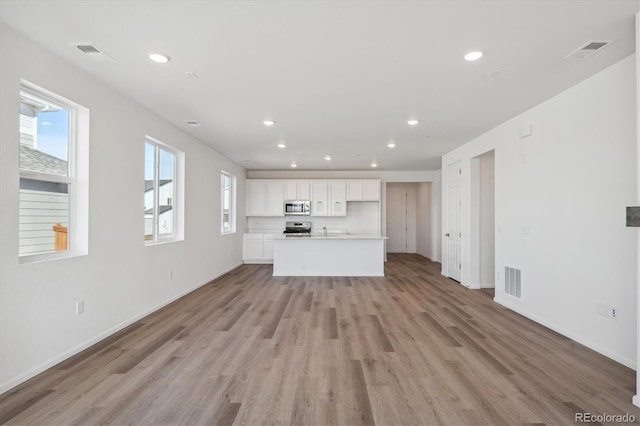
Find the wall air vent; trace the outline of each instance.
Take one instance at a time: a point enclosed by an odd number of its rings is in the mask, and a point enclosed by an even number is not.
[[[505,293],[517,298],[521,298],[521,270],[509,267],[505,267]]]
[[[566,56],[565,59],[585,59],[591,56],[597,52],[603,49],[607,46],[613,42],[609,40],[600,40],[598,41],[590,41],[586,43]]]
[[[101,62],[108,61],[113,61],[115,60],[90,43],[73,43],[72,45],[74,46],[83,53],[92,58],[93,60]]]

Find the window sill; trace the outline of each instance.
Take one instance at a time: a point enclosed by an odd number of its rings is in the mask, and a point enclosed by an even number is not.
[[[19,264],[27,264],[61,260],[73,258],[89,255],[85,252],[49,252],[51,253],[32,254],[28,254],[19,256]]]
[[[152,246],[166,245],[167,244],[183,242],[184,241],[183,237],[182,239],[171,239],[163,240],[152,242],[145,242],[145,247]]]

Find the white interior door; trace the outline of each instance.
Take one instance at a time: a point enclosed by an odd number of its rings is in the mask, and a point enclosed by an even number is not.
[[[445,236],[447,255],[447,275],[454,280],[461,281],[461,221],[462,211],[461,188],[461,171],[460,162],[456,162],[448,167],[447,172],[447,185],[448,191],[447,200],[447,228],[445,232]]]
[[[405,187],[401,187],[388,185],[386,194],[387,216],[387,252],[392,253],[407,253],[407,192]]]

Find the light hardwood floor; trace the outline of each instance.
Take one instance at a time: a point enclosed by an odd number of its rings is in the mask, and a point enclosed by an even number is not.
[[[440,275],[440,266],[416,255],[390,255],[385,278],[272,277],[270,265],[245,265],[216,280],[16,388],[0,397],[0,424],[225,424],[246,425],[269,424],[321,425],[534,424],[574,424],[574,412],[618,414],[629,413],[640,419],[640,411],[630,403],[634,391],[635,372],[494,303],[487,292],[468,290]]]

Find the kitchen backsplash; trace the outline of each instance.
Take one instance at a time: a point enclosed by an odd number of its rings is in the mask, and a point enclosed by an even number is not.
[[[329,231],[340,232],[347,232],[351,234],[370,235],[380,235],[380,215],[378,202],[349,202],[347,208],[347,217],[296,216],[276,217],[249,217],[247,222],[248,232],[255,232],[270,231],[283,232],[286,221],[307,221],[312,222],[312,232],[322,232],[322,229],[325,225]]]

